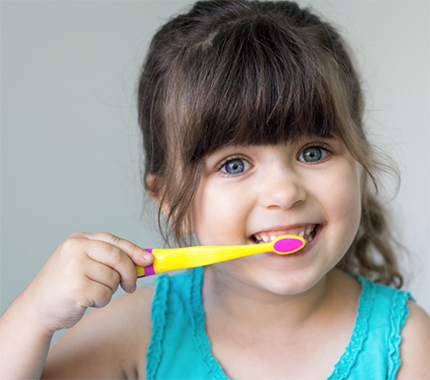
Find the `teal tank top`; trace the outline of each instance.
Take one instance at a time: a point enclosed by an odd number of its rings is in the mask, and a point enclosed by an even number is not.
[[[212,356],[210,342],[205,330],[205,316],[203,308],[201,291],[203,280],[203,267],[171,276],[159,275],[152,305],[152,335],[147,354],[146,373],[149,380],[159,379],[192,380],[216,379],[223,380],[228,379],[218,361]],[[400,363],[399,353],[402,327],[408,314],[407,301],[413,297],[407,292],[376,284],[358,275],[354,275],[362,285],[362,291],[360,296],[357,317],[350,341],[328,379],[332,380],[345,379],[353,380],[374,379],[395,379]]]

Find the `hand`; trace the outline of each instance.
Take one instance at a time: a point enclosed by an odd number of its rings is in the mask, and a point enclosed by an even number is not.
[[[88,307],[102,308],[108,304],[119,285],[128,293],[134,292],[136,288],[137,272],[134,264],[142,266],[147,266],[153,263],[153,255],[130,242],[107,233],[97,233],[95,234],[78,232],[73,234],[60,245],[24,293],[26,301],[45,329],[50,333],[65,328],[70,328],[80,320]]]

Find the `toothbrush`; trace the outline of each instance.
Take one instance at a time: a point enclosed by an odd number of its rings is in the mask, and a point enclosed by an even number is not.
[[[144,249],[154,255],[154,261],[152,265],[146,267],[136,266],[138,277],[145,277],[174,270],[203,266],[264,252],[274,252],[283,255],[293,253],[303,248],[306,243],[302,237],[294,235],[282,235],[270,242],[266,243],[242,245],[224,246],[201,246],[166,249]]]

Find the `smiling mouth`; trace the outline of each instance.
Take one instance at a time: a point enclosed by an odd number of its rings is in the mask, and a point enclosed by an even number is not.
[[[286,230],[281,230],[261,232],[253,234],[250,239],[253,243],[257,244],[268,243],[272,241],[279,236],[284,235],[294,235],[302,237],[306,242],[307,245],[313,240],[316,234],[316,228],[317,224],[310,224],[302,227]]]

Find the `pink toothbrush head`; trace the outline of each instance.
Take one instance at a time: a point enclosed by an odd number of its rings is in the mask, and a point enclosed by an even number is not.
[[[305,244],[305,240],[303,238],[293,235],[284,235],[274,239],[271,243],[274,251],[279,254],[290,254],[295,252],[303,248]]]
[[[267,243],[226,246],[203,246],[167,249],[145,249],[154,255],[154,263],[146,268],[136,266],[139,277],[145,277],[151,275],[162,273],[172,270],[208,265],[224,261],[238,258],[250,255],[267,252],[274,252],[281,255],[285,255],[293,253],[303,248],[306,244],[305,240],[301,237],[293,235],[284,235],[278,237],[272,241]]]

